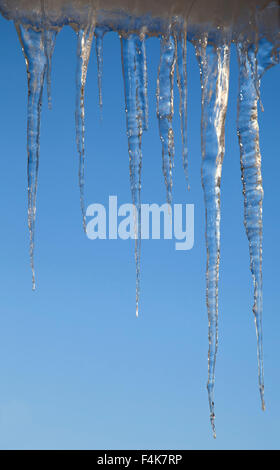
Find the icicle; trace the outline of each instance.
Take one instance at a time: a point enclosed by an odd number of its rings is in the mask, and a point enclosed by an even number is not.
[[[202,148],[202,181],[203,185],[206,215],[207,272],[206,276],[207,284],[206,296],[208,315],[208,337],[209,341],[208,360],[208,381],[207,386],[210,410],[210,418],[214,439],[216,435],[215,427],[214,394],[215,369],[218,341],[218,289],[220,246],[220,188],[222,165],[225,147],[225,121],[228,97],[230,43],[225,34],[216,42],[211,44],[206,35],[196,45],[196,53],[200,67],[202,95],[202,113],[201,126]]]
[[[183,166],[187,182],[188,184],[188,161],[187,138],[187,70],[186,66],[187,54],[187,30],[185,24],[183,30],[179,32],[176,36],[177,66],[177,82],[179,91],[180,99],[180,108],[181,130],[183,154]],[[188,188],[189,190],[189,183]]]
[[[161,43],[160,62],[158,71],[157,86],[157,113],[159,125],[159,131],[162,144],[162,164],[167,194],[167,200],[168,204],[171,204],[172,196],[172,170],[174,162],[174,139],[172,126],[173,110],[173,95],[174,69],[176,57],[175,50],[175,42],[172,35],[161,36]]]
[[[251,57],[251,61],[250,59],[249,64],[251,71],[251,75],[253,76],[256,93],[258,102],[262,111],[263,112],[264,112],[264,108],[261,100],[260,85],[260,80],[258,70],[258,55],[259,39],[258,34],[257,32],[254,44],[254,57]],[[257,28],[256,29],[258,32]]]
[[[237,124],[240,152],[241,171],[244,197],[244,224],[249,242],[250,262],[254,288],[254,299],[253,312],[255,321],[257,340],[258,370],[258,377],[262,408],[265,409],[264,392],[263,348],[262,339],[262,209],[263,193],[261,167],[261,157],[259,143],[258,108],[258,102],[260,98],[259,86],[261,77],[265,71],[277,62],[277,58],[273,53],[273,45],[266,40],[262,40],[256,45],[249,45],[245,42],[238,43],[237,48],[239,64],[239,87]]]
[[[47,82],[47,86],[48,106],[50,110],[52,106],[51,91],[51,68],[52,56],[54,51],[56,36],[57,36],[57,32],[48,30],[44,30],[44,47],[47,63],[47,71],[46,76]]]
[[[76,121],[76,142],[79,155],[79,176],[80,198],[81,209],[82,213],[84,230],[86,231],[85,206],[84,203],[84,173],[85,151],[85,147],[84,143],[85,137],[85,116],[84,97],[86,80],[88,64],[90,56],[91,49],[94,31],[94,24],[84,29],[79,30],[77,41],[77,61],[76,84],[76,111],[75,115]]]
[[[102,109],[103,105],[102,92],[102,85],[103,63],[103,39],[105,34],[107,30],[107,28],[103,27],[97,27],[95,31],[95,36],[96,40],[95,44],[96,48],[97,68],[98,86],[99,101],[100,115],[102,118]]]
[[[143,96],[139,91],[139,76],[141,76],[141,72],[139,69],[138,53],[139,39],[136,34],[131,34],[127,37],[122,37],[121,42],[123,73],[125,94],[125,104],[127,128],[128,144],[130,168],[130,180],[133,203],[135,207],[135,249],[136,271],[136,315],[138,317],[140,285],[140,260],[141,238],[141,177],[142,155],[141,145],[142,129],[142,109],[144,109]]]
[[[51,67],[52,57],[54,50],[56,37],[57,35],[57,31],[52,31],[48,29],[47,25],[45,9],[45,0],[41,0],[42,20],[42,29],[44,49],[46,57],[47,65],[47,74],[46,72],[47,86],[48,106],[50,110],[52,106],[51,97]]]
[[[147,77],[147,68],[146,53],[145,36],[144,36],[139,38],[137,35],[136,41],[136,45],[137,53],[136,57],[137,65],[138,90],[139,98],[139,105],[142,117],[142,126],[143,130],[148,130],[148,106]]]
[[[39,31],[36,31],[31,28],[26,28],[20,25],[16,25],[17,30],[25,58],[27,68],[28,86],[27,139],[28,163],[28,224],[30,236],[30,255],[32,274],[32,288],[35,289],[34,251],[34,235],[36,211],[36,200],[38,176],[39,154],[40,120],[44,79],[47,63],[46,57],[44,52],[43,33]],[[53,32],[53,41],[55,34]]]

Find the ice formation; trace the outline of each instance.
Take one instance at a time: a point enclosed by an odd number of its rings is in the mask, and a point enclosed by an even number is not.
[[[215,42],[210,41],[207,34],[196,42],[196,53],[200,67],[202,98],[201,134],[202,140],[202,182],[204,193],[206,220],[207,269],[206,274],[207,283],[206,292],[206,298],[208,314],[209,331],[208,372],[208,381],[207,385],[210,410],[210,419],[215,437],[214,391],[215,369],[218,341],[218,289],[220,246],[220,188],[222,165],[225,147],[225,120],[227,108],[229,79],[230,44],[231,38],[229,33],[215,37]]]
[[[148,127],[146,40],[151,35],[159,37],[161,45],[158,72],[156,100],[160,140],[162,145],[162,164],[168,203],[172,201],[172,175],[174,144],[172,125],[174,80],[176,76],[179,89],[181,128],[183,148],[183,166],[187,178],[187,70],[186,65],[187,41],[194,45],[200,69],[201,85],[201,98],[202,182],[205,200],[207,261],[206,276],[206,299],[208,315],[208,380],[207,384],[212,430],[215,438],[214,384],[218,339],[218,289],[220,250],[220,188],[225,142],[224,132],[228,97],[230,52],[232,42],[236,45],[239,64],[239,85],[237,131],[239,140],[241,169],[244,199],[244,222],[249,244],[250,259],[254,290],[253,310],[257,335],[258,377],[262,406],[264,410],[264,385],[262,339],[262,202],[263,196],[259,142],[258,107],[260,100],[260,80],[265,71],[279,61],[279,1],[254,0],[225,2],[221,0],[158,0],[154,1],[120,0],[0,0],[0,11],[6,18],[14,21],[26,60],[28,81],[28,120],[27,127],[28,171],[28,223],[30,235],[30,253],[33,284],[35,289],[34,258],[34,235],[39,155],[40,119],[43,86],[46,81],[49,102],[51,106],[51,61],[57,33],[65,25],[71,25],[77,33],[76,117],[76,138],[79,161],[79,178],[81,206],[84,226],[85,222],[84,191],[84,138],[85,116],[84,100],[88,61],[94,41],[98,70],[99,103],[102,110],[102,72],[103,36],[110,31],[118,31],[121,42],[131,189],[137,223],[135,224],[136,292],[136,312],[138,316],[140,284],[141,204],[141,188],[142,136]]]

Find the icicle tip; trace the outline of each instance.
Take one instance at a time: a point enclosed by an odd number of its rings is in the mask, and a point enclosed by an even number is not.
[[[36,286],[35,275],[33,272],[32,279],[32,291],[35,291],[36,290]]]
[[[266,409],[266,407],[264,397],[264,388],[263,386],[260,388],[261,402],[262,411],[265,411]]]
[[[215,415],[216,414],[212,413],[211,412],[210,419],[212,430],[213,438],[216,439],[216,432],[214,420],[215,420]]]

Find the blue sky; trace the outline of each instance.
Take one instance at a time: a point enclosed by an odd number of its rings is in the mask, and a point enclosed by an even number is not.
[[[238,78],[235,50],[232,54],[229,106],[226,127],[226,150],[222,181],[221,259],[219,294],[220,315],[218,356],[216,374],[216,414],[217,440],[212,440],[206,388],[207,374],[207,315],[205,303],[205,266],[206,262],[204,210],[200,176],[200,91],[199,72],[192,45],[188,51],[189,102],[188,111],[189,166],[191,190],[187,192],[182,165],[177,90],[175,96],[174,128],[176,148],[174,176],[174,202],[195,204],[195,242],[192,251],[175,251],[174,240],[143,240],[142,252],[140,317],[135,319],[135,271],[133,242],[120,240],[88,240],[82,230],[78,183],[78,157],[76,152],[74,123],[76,51],[76,35],[68,26],[59,34],[53,59],[53,109],[49,112],[45,95],[42,118],[35,257],[38,290],[32,293],[28,251],[26,153],[26,113],[27,91],[25,63],[13,24],[1,18],[1,140],[0,205],[2,224],[1,236],[0,303],[0,449],[48,448],[139,449],[279,449],[280,390],[279,361],[279,242],[278,195],[280,163],[278,157],[279,118],[279,71],[276,66],[263,78],[262,95],[265,112],[260,115],[261,143],[265,197],[264,202],[264,349],[266,413],[261,411],[257,379],[256,337],[252,311],[252,282],[249,267],[248,245],[243,224],[243,207],[236,128],[236,102]],[[86,92],[86,204],[96,203],[107,204],[109,195],[117,195],[120,204],[131,201],[120,50],[118,35],[111,32],[104,37],[103,122],[99,117],[95,54],[90,59]],[[151,38],[147,43],[150,115],[149,131],[143,136],[143,202],[163,204],[166,196],[161,167],[161,148],[156,117],[155,91],[160,42]]]

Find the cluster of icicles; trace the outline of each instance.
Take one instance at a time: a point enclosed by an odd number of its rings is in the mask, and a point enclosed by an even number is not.
[[[208,372],[208,390],[211,424],[215,438],[214,383],[218,338],[218,289],[220,246],[220,184],[225,145],[225,122],[228,98],[230,51],[232,39],[230,30],[217,30],[214,36],[204,34],[192,39],[200,68],[202,99],[201,133],[202,137],[202,182],[206,209],[207,281],[206,295],[209,331]],[[252,42],[242,38],[236,42],[239,64],[239,85],[237,130],[239,141],[245,212],[244,220],[250,249],[250,257],[254,288],[254,301],[253,310],[257,334],[258,376],[262,406],[264,410],[264,390],[262,336],[262,205],[263,195],[261,169],[261,157],[259,147],[258,104],[260,97],[260,80],[265,70],[278,62],[275,46],[264,38],[258,37]],[[132,198],[139,220],[135,241],[136,275],[136,314],[138,314],[140,270],[141,218],[140,199],[141,190],[142,134],[148,127],[147,72],[145,41],[145,31],[120,34],[125,97],[125,103]],[[28,124],[27,129],[28,151],[28,222],[30,234],[30,253],[34,290],[35,286],[34,265],[34,233],[39,154],[40,116],[44,81],[46,80],[49,105],[51,105],[50,89],[51,81],[51,61],[58,31],[45,28],[43,11],[42,27],[36,30],[16,23],[16,27],[26,60],[28,79]],[[173,86],[176,73],[180,96],[181,131],[183,146],[183,166],[187,178],[187,74],[186,65],[187,43],[187,25],[183,23],[176,27],[172,21],[169,28],[160,37],[160,57],[157,82],[157,113],[162,151],[162,165],[167,194],[167,202],[171,204],[172,192],[172,174],[174,151],[174,143],[172,126],[173,108]],[[79,177],[81,210],[85,229],[84,170],[85,150],[84,146],[85,118],[84,100],[87,69],[92,45],[95,40],[98,71],[99,102],[102,107],[102,62],[103,38],[108,29],[95,25],[93,17],[87,26],[77,30],[76,121],[76,140],[79,157]]]

